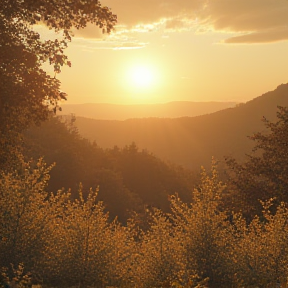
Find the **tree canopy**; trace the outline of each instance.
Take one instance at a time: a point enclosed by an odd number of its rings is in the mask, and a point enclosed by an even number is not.
[[[249,155],[246,162],[241,164],[231,157],[226,160],[229,167],[231,183],[235,186],[238,191],[238,196],[235,205],[243,209],[251,216],[261,213],[262,206],[258,199],[267,200],[274,197],[278,203],[282,201],[287,203],[288,199],[288,183],[287,178],[288,156],[288,107],[278,107],[277,118],[277,122],[272,122],[264,117],[263,120],[267,130],[263,132],[256,133],[249,138],[255,142],[253,154]]]
[[[79,29],[91,23],[103,29],[103,32],[110,32],[116,22],[117,18],[108,7],[103,7],[98,0],[55,1],[51,0],[2,0],[0,4],[0,84],[1,88],[0,95],[0,152],[0,164],[7,163],[10,156],[8,151],[12,151],[19,143],[18,133],[32,124],[46,120],[50,110],[56,111],[59,100],[66,99],[66,94],[60,90],[60,82],[55,76],[61,71],[61,66],[71,64],[64,51],[72,37],[72,27]],[[40,34],[32,27],[36,24],[44,25],[56,32],[62,32],[61,37],[53,40],[42,39]],[[44,62],[54,66],[55,75],[54,77],[48,74],[43,68]]]

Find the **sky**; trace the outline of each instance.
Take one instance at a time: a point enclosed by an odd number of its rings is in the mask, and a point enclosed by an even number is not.
[[[62,83],[62,90],[68,93],[67,104],[86,103],[143,104],[154,103],[164,103],[174,101],[224,101],[245,102],[274,89],[280,84],[288,82],[288,0],[282,0],[106,0],[101,0],[102,5],[110,8],[118,17],[118,24],[110,35],[102,34],[100,29],[90,25],[83,30],[75,31],[75,35],[66,52],[72,63],[72,68],[65,67],[58,76]]]

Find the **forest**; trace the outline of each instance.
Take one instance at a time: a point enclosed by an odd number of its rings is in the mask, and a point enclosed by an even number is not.
[[[217,160],[212,158],[210,170],[203,169],[199,175],[183,168],[167,164],[145,151],[139,151],[134,143],[122,149],[104,150],[82,138],[74,127],[54,116],[42,126],[28,129],[23,136],[28,138],[23,143],[34,143],[23,148],[23,154],[17,154],[18,161],[13,170],[1,174],[0,190],[1,194],[1,251],[2,284],[14,281],[25,287],[35,283],[48,287],[104,287],[108,286],[121,287],[274,287],[285,284],[287,280],[288,243],[287,206],[287,142],[288,108],[278,107],[277,122],[265,122],[269,133],[257,133],[251,137],[255,144],[254,150],[243,165],[232,158],[226,158],[227,171],[218,171]],[[48,162],[55,153],[60,165],[56,171],[57,164],[46,165],[44,158],[26,161],[33,153],[47,155]],[[62,181],[72,187],[54,190]],[[83,182],[74,188],[70,179],[76,182],[83,177]],[[50,154],[47,147],[53,148]]]
[[[242,161],[228,153],[222,160],[208,153],[210,164],[193,169],[189,167],[164,160],[147,149],[138,147],[137,141],[127,142],[124,146],[102,147],[96,142],[84,138],[77,126],[77,116],[58,116],[59,102],[67,96],[61,91],[59,80],[43,71],[42,64],[48,62],[54,67],[55,74],[60,73],[62,66],[72,65],[63,51],[73,37],[70,28],[83,28],[90,21],[109,33],[118,19],[108,8],[93,0],[60,1],[55,4],[57,9],[48,1],[13,1],[14,6],[7,0],[3,0],[0,5],[0,87],[0,276],[0,287],[41,287],[45,288],[60,287],[194,288],[209,287],[287,287],[288,283],[288,121],[288,107],[276,105],[273,121],[267,118],[259,119],[265,129],[246,136],[250,138],[251,148],[247,155],[243,152]],[[49,28],[56,31],[63,30],[63,40],[42,40],[38,34],[29,27],[40,20]],[[286,93],[287,84],[283,84],[276,89]],[[220,138],[223,143],[228,140],[224,137]]]

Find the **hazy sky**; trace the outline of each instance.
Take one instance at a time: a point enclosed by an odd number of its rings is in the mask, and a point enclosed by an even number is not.
[[[64,68],[62,73],[58,76],[62,82],[62,88],[69,96],[67,103],[88,103],[93,102],[126,104],[143,103],[160,103],[174,101],[230,101],[245,102],[275,88],[282,83],[288,83],[288,0],[113,0],[102,0],[101,4],[109,6],[118,17],[118,24],[112,35],[102,35],[99,29],[91,26],[75,33],[75,37],[66,52],[72,62],[72,68]]]

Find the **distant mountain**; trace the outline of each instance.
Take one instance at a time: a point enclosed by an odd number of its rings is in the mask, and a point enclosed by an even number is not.
[[[235,107],[236,103],[234,102],[200,102],[179,101],[175,102],[172,102],[160,104],[153,104],[125,105],[109,104],[93,103],[85,104],[63,104],[61,115],[66,115],[73,114],[84,117],[96,119],[111,120],[124,120],[132,118],[146,118],[150,117],[173,118],[186,116],[191,117],[215,112],[226,108]]]
[[[253,141],[246,138],[256,132],[262,131],[266,128],[261,120],[263,116],[272,121],[276,120],[277,105],[284,106],[288,106],[288,84],[282,84],[275,90],[264,94],[244,104],[240,104],[233,108],[230,108],[206,115],[194,117],[184,117],[172,119],[151,118],[141,119],[133,119],[122,121],[94,120],[81,117],[77,117],[76,124],[80,133],[85,137],[91,140],[95,140],[98,145],[103,148],[117,146],[122,147],[133,142],[141,149],[146,149],[163,159],[192,168],[198,168],[202,165],[209,167],[212,155],[221,161],[225,155],[232,155],[239,159],[244,157],[245,153],[250,153],[251,149],[254,145]]]

